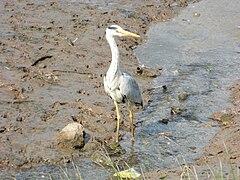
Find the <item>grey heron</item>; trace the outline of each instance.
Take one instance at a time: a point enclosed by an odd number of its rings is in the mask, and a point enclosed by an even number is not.
[[[119,68],[119,51],[116,43],[114,37],[117,36],[129,36],[137,38],[141,37],[140,36],[136,34],[127,31],[117,25],[112,25],[106,29],[106,38],[111,50],[112,56],[112,58],[111,63],[107,72],[103,79],[104,83],[104,87],[106,94],[112,98],[116,107],[117,118],[116,135],[116,142],[118,142],[119,136],[120,114],[118,104],[122,103],[126,103],[129,109],[130,126],[131,130],[132,137],[131,138],[132,142],[134,142],[134,136],[133,113],[133,105],[139,105],[143,106],[143,103],[140,89],[137,83],[133,77],[129,74],[125,72],[122,72]]]

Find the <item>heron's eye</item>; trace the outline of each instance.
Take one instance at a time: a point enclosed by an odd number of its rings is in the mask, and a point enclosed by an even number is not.
[[[110,26],[110,27],[107,28],[113,30],[119,29],[118,28],[114,26]]]

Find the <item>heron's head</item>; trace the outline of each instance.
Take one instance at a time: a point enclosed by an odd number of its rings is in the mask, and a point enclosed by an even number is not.
[[[119,26],[117,25],[113,25],[109,26],[106,30],[106,35],[117,36],[121,36],[119,37],[125,36],[129,36],[137,38],[141,37],[138,35],[125,30]]]

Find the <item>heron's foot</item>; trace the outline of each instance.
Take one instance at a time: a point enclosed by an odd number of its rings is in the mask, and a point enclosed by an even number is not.
[[[122,134],[120,133],[117,135],[116,133],[116,137],[115,142],[118,142],[122,140],[123,138]]]

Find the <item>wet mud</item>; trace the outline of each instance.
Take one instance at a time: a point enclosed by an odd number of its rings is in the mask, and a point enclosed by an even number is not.
[[[105,143],[114,141],[114,132],[116,121],[116,117],[113,103],[104,93],[102,80],[103,74],[107,71],[111,58],[110,50],[105,39],[105,28],[112,24],[117,24],[142,36],[140,40],[121,38],[118,42],[120,50],[122,67],[128,70],[137,80],[142,90],[145,107],[151,98],[151,89],[152,79],[160,74],[161,67],[140,70],[141,65],[134,55],[132,50],[139,44],[146,40],[145,34],[152,22],[166,21],[172,17],[183,7],[191,1],[184,0],[176,1],[166,0],[162,2],[150,1],[141,1],[137,3],[125,1],[108,2],[103,0],[94,2],[70,1],[44,1],[21,0],[17,1],[0,1],[1,12],[0,43],[0,120],[0,169],[20,170],[42,165],[47,163],[54,164],[66,162],[76,157],[89,157],[91,153]],[[62,128],[73,122],[78,122],[84,127],[86,140],[84,147],[80,148],[64,150],[55,145],[55,138]],[[121,127],[127,132],[129,131],[128,112],[124,106],[121,110],[123,115]]]
[[[219,161],[223,162],[224,163],[230,163],[237,164],[239,168],[240,156],[239,147],[240,147],[239,143],[240,135],[240,80],[237,80],[230,88],[231,95],[230,100],[233,104],[233,108],[226,109],[219,112],[216,112],[212,114],[211,118],[216,121],[221,125],[221,129],[213,138],[210,142],[210,145],[204,149],[204,153],[202,157],[198,159],[198,163],[201,164],[219,163]]]

